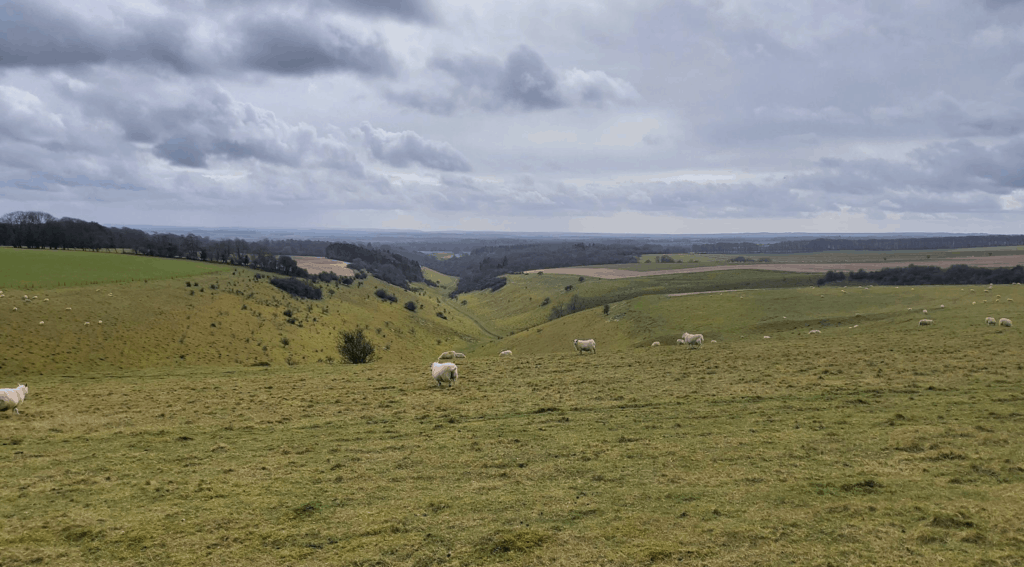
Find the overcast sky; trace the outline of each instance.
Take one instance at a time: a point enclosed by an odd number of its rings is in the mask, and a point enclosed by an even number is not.
[[[1024,1],[1018,0],[693,0],[689,1],[289,0],[0,0],[0,212],[36,210],[114,225],[142,225],[681,233],[922,231],[1020,233],[1024,228]]]

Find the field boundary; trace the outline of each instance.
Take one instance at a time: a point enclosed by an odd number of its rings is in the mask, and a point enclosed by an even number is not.
[[[1024,263],[1024,255],[972,257],[930,260],[926,263],[906,261],[896,262],[850,263],[824,263],[820,264],[804,263],[782,264],[760,263],[754,265],[714,266],[648,271],[638,271],[610,268],[596,268],[584,266],[531,270],[527,274],[537,273],[587,276],[603,279],[617,279],[652,276],[735,270],[756,270],[779,271],[802,273],[822,273],[830,270],[837,271],[856,271],[861,269],[873,271],[889,268],[906,267],[912,265],[947,268],[953,265],[964,264],[977,267],[1013,267]]]

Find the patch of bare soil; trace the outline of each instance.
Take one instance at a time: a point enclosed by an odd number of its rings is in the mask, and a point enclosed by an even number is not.
[[[953,265],[962,264],[979,267],[1012,267],[1024,263],[1024,255],[1005,255],[999,256],[968,257],[928,260],[926,264],[919,262],[834,263],[773,264],[763,263],[744,265],[712,266],[650,271],[637,271],[602,268],[593,268],[584,266],[535,270],[526,273],[538,272],[586,276],[604,279],[617,279],[661,275],[681,274],[733,270],[763,270],[808,273],[822,273],[829,270],[840,271],[855,271],[859,270],[874,271],[885,268],[904,267],[914,264],[947,268]]]
[[[323,271],[332,272],[339,276],[353,276],[355,272],[347,267],[347,262],[320,257],[298,256],[292,256],[300,268],[306,269],[311,274],[318,274]]]

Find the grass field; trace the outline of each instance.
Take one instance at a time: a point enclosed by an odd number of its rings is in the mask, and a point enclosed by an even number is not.
[[[31,291],[70,286],[92,285],[108,283],[168,279],[194,276],[204,274],[230,272],[231,268],[224,265],[180,260],[170,261],[160,258],[132,255],[78,251],[23,249],[0,247],[0,290]]]
[[[809,253],[779,254],[667,254],[676,262],[672,263],[658,263],[655,259],[663,255],[648,254],[640,256],[638,264],[611,264],[592,267],[609,268],[636,271],[649,271],[710,266],[735,265],[730,260],[739,256],[754,260],[747,265],[756,265],[763,257],[773,263],[824,264],[847,263],[873,263],[888,262],[899,263],[914,262],[924,265],[928,260],[951,259],[990,256],[1019,255],[1024,253],[1024,247],[1018,246],[930,250],[872,251],[852,251],[846,250]]]
[[[322,301],[295,300],[242,270],[180,278],[42,290],[38,299],[0,298],[0,365],[8,387],[24,381],[31,389],[19,415],[0,413],[0,492],[0,565],[453,565],[1024,565],[1024,403],[1021,329],[984,325],[986,315],[1023,321],[1024,286],[793,287],[670,297],[664,293],[713,286],[763,285],[772,278],[812,275],[721,272],[612,281],[547,274],[511,276],[505,289],[447,299],[455,280],[429,272],[442,287],[392,288],[398,303],[377,300],[372,277],[361,287],[330,286]],[[357,324],[387,351],[372,365],[343,365],[326,361],[338,331]],[[429,364],[440,350],[466,351],[455,388],[438,388],[429,377]],[[575,293],[610,303],[547,322],[550,308]],[[698,350],[673,344],[683,331],[704,333],[707,342]],[[572,338],[596,338],[597,355],[573,353]],[[409,299],[423,305],[414,313],[401,307]],[[487,328],[513,334],[491,340]]]

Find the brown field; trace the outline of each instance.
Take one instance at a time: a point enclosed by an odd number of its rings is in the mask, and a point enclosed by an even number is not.
[[[549,274],[562,274],[586,276],[604,279],[617,279],[649,276],[749,269],[808,273],[821,273],[829,270],[840,271],[854,271],[862,269],[870,271],[879,270],[884,268],[903,267],[913,264],[935,266],[945,268],[959,264],[981,267],[1012,267],[1024,263],[1024,255],[1004,255],[999,256],[971,257],[929,260],[925,263],[900,261],[895,262],[847,263],[803,263],[781,264],[761,263],[746,265],[713,266],[647,271],[635,271],[624,269],[589,267],[585,266],[532,270],[525,273],[543,272]]]
[[[332,272],[339,276],[354,276],[354,271],[348,268],[346,262],[319,257],[298,256],[291,257],[297,262],[298,266],[306,270],[311,274],[318,274],[323,271]]]

